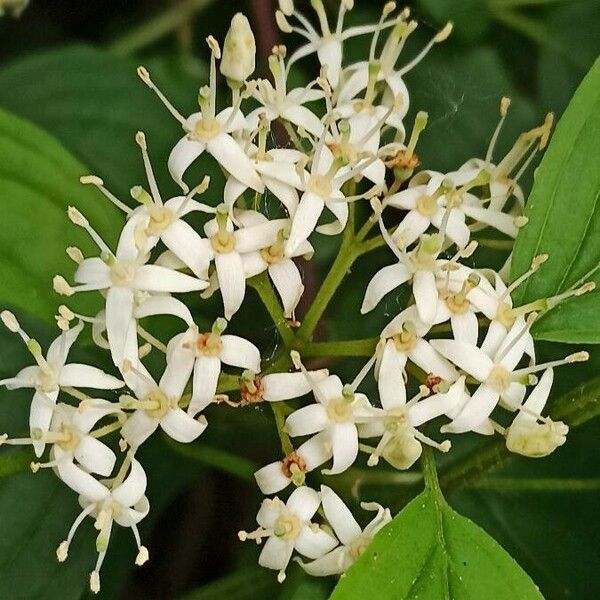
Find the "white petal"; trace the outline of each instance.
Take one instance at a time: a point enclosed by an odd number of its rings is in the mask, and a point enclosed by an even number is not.
[[[262,501],[258,512],[256,518],[257,523],[262,527],[268,529],[273,529],[277,520],[285,509],[284,503],[278,498],[266,499]]]
[[[189,380],[194,364],[195,357],[190,351],[178,345],[171,349],[166,367],[158,385],[163,393],[171,400],[179,401]]]
[[[553,369],[547,369],[539,380],[538,384],[534,387],[529,396],[522,406],[527,410],[519,411],[512,424],[518,423],[519,424],[532,423],[536,422],[536,415],[541,415],[549,396],[553,381],[554,374]]]
[[[276,461],[265,466],[256,471],[254,475],[257,484],[263,494],[268,495],[276,493],[286,488],[291,481],[289,478],[284,475],[281,461]]]
[[[245,294],[245,286],[246,288],[244,269],[241,257],[237,252],[230,252],[228,253],[217,253],[215,257],[215,263],[218,280],[222,295],[224,308],[224,316],[228,321],[235,314],[242,304]]]
[[[434,274],[430,271],[423,271],[419,270],[414,274],[413,281],[413,292],[419,316],[422,321],[427,324],[433,323],[436,314],[438,298],[439,297]]]
[[[336,217],[335,221],[322,225],[316,227],[315,230],[320,233],[326,235],[337,235],[343,231],[348,221],[349,211],[348,204],[341,192],[337,193],[331,193],[331,198],[326,201],[325,205],[334,215]]]
[[[327,73],[326,75],[333,88],[336,88],[338,84],[340,75],[342,60],[342,45],[341,41],[333,36],[332,35],[329,39],[323,38],[320,43],[317,49],[317,55],[322,66],[327,66]]]
[[[528,343],[528,335],[524,333],[525,323],[523,317],[519,317],[515,322],[503,342],[498,349],[496,357],[502,356],[500,362],[505,369],[512,372],[521,360],[525,352],[525,349]]]
[[[130,416],[121,429],[121,435],[133,449],[139,446],[152,435],[159,425],[158,419],[152,418],[144,410],[137,410]]]
[[[295,212],[299,202],[299,198],[298,193],[295,188],[286,183],[279,181],[274,178],[263,176],[263,178],[265,185],[274,196],[278,198],[285,207],[289,215],[292,216]]]
[[[500,401],[503,407],[513,411],[520,407],[526,394],[526,386],[517,382],[511,382],[506,389],[502,391]]]
[[[106,390],[111,389],[117,389],[123,387],[124,382],[110,375],[95,367],[77,363],[69,363],[61,369],[58,379],[59,385],[64,387],[85,388],[102,389]]]
[[[141,464],[136,459],[132,459],[130,470],[124,481],[112,491],[112,498],[125,507],[132,507],[143,497],[146,489],[147,479],[145,472]]]
[[[483,351],[476,347],[459,341],[443,339],[431,340],[430,345],[457,366],[480,381],[485,381],[493,367],[493,362]]]
[[[271,536],[266,542],[259,556],[258,562],[260,566],[279,571],[284,570],[287,566],[291,557],[294,547],[293,541],[284,540],[275,536]]]
[[[470,217],[479,222],[487,224],[513,238],[516,238],[518,230],[514,223],[514,216],[509,214],[490,209],[474,206],[463,205],[464,212]]]
[[[346,104],[350,100],[354,98],[363,90],[367,87],[368,81],[368,63],[366,61],[359,63],[352,64],[352,72],[350,76],[346,78],[340,89],[338,100],[338,105]]]
[[[344,423],[336,423],[330,426],[329,430],[330,434],[333,454],[333,464],[331,469],[324,470],[323,473],[329,475],[338,474],[344,471],[354,463],[358,454],[358,432],[355,424],[350,422]]]
[[[473,430],[485,422],[495,408],[499,398],[499,393],[488,385],[482,384],[478,388],[457,417],[449,424],[442,428],[446,431],[454,433],[461,433]]]
[[[103,399],[95,398],[91,406],[84,408],[86,409],[75,410],[71,418],[73,425],[80,431],[88,434],[98,421],[107,415],[116,412],[120,410],[118,403],[113,403]]]
[[[401,360],[396,348],[393,340],[388,340],[385,345],[382,356],[378,376],[378,387],[381,404],[384,409],[389,410],[406,404],[406,392],[403,373],[406,360]]]
[[[307,525],[301,531],[297,538],[295,539],[294,546],[298,553],[309,558],[314,559],[318,558],[330,551],[338,544],[337,540],[331,534],[320,528],[314,529]]]
[[[73,453],[77,461],[88,471],[102,476],[107,477],[112,473],[116,460],[114,452],[99,440],[89,435],[80,436],[79,442]]]
[[[187,443],[191,442],[201,435],[207,426],[206,422],[202,423],[195,419],[180,408],[176,408],[168,411],[166,415],[160,420],[160,426],[170,437],[176,441],[183,443]]]
[[[322,431],[327,427],[329,420],[325,408],[320,404],[311,404],[295,411],[287,417],[285,424],[285,430],[293,437],[313,434]]]
[[[364,314],[374,309],[384,296],[404,283],[409,279],[410,274],[407,268],[402,263],[398,263],[381,268],[373,277],[368,284],[361,308],[361,313]]]
[[[161,238],[163,242],[173,253],[178,258],[200,279],[207,279],[210,260],[210,255],[204,251],[204,245],[206,241],[202,239],[198,233],[188,224],[180,219],[175,221],[162,233]]]
[[[108,291],[106,299],[106,329],[112,357],[115,364],[120,368],[124,359],[126,342],[129,334],[129,330],[131,327],[135,328],[135,322],[132,318],[133,310],[133,292],[130,288],[113,286]]]
[[[82,284],[95,284],[100,289],[110,287],[111,283],[110,274],[110,269],[103,260],[97,257],[84,259],[78,266],[74,275],[74,282]]]
[[[488,330],[481,346],[481,350],[485,352],[488,356],[492,357],[497,355],[499,349],[508,333],[506,327],[496,320],[491,320]]]
[[[321,577],[339,574],[343,573],[348,568],[352,561],[348,552],[348,549],[344,546],[340,546],[321,557],[308,563],[299,562],[302,567],[308,574]]]
[[[475,346],[477,345],[478,335],[478,322],[475,313],[468,309],[467,312],[460,314],[455,313],[451,315],[451,321],[453,336],[456,340]]]
[[[310,110],[304,106],[291,104],[285,107],[281,114],[282,118],[294,124],[302,127],[310,133],[316,136],[320,136],[323,131],[323,125],[319,118]]]
[[[297,448],[297,453],[305,462],[307,472],[311,471],[328,461],[332,456],[332,449],[328,434],[325,430],[313,436]]]
[[[252,252],[241,255],[245,277],[248,278],[252,277],[261,273],[268,269],[269,265],[262,257],[260,252],[256,251],[257,252]]]
[[[468,244],[470,236],[470,231],[465,222],[464,214],[462,211],[455,209],[451,209],[448,219],[446,229],[446,234],[459,248],[463,248]],[[432,223],[439,229],[440,229],[445,218],[446,209],[439,209],[432,218]]]
[[[264,192],[264,186],[253,166],[251,161],[234,139],[229,135],[225,133],[221,133],[207,142],[207,149],[226,170],[247,186],[260,193]]]
[[[325,401],[326,402],[333,399],[338,399],[342,397],[343,385],[340,379],[337,375],[330,375],[321,381],[316,382],[318,390],[318,396],[315,392],[316,397],[319,402]]]
[[[360,536],[362,532],[361,528],[354,518],[351,512],[338,495],[332,489],[325,485],[321,485],[321,492],[323,509],[328,522],[330,524],[341,543],[345,545],[350,545]]]
[[[44,433],[48,432],[54,412],[54,407],[58,395],[58,391],[52,391],[42,395],[42,393],[36,391],[33,397],[30,409],[29,421],[30,429],[39,429]],[[41,456],[45,446],[44,442],[38,441],[33,443],[34,450],[37,457]]]
[[[193,318],[189,310],[185,304],[174,297],[162,295],[156,295],[150,297],[134,308],[134,318],[141,319],[149,316],[162,315],[172,315],[178,317],[184,321],[189,325],[193,325]]]
[[[310,383],[302,372],[294,372],[292,373],[275,373],[266,375],[262,378],[261,382],[263,386],[263,399],[270,402],[282,400],[288,400],[301,397],[309,393],[312,389]],[[321,381],[328,376],[328,371],[325,369],[317,371],[310,372],[312,378],[317,381]]]
[[[77,325],[62,333],[50,344],[46,356],[47,360],[55,369],[63,366],[65,362],[71,347],[78,337],[83,328],[83,323],[81,320]]]
[[[135,286],[138,290],[152,292],[187,292],[203,290],[208,286],[207,282],[165,267],[154,265],[143,265],[137,269],[134,282]]]
[[[291,259],[285,259],[277,263],[274,263],[269,266],[269,274],[278,293],[282,301],[284,316],[290,318],[298,303],[302,295],[304,288],[299,270]]]
[[[286,227],[288,222],[287,219],[276,219],[272,220],[268,220],[260,224],[249,227],[245,227],[234,232],[235,246],[236,253],[244,253],[254,251],[271,246],[276,242],[278,232]]]
[[[467,398],[465,390],[465,377],[461,376],[450,388],[446,394],[434,394],[419,401],[409,409],[409,417],[410,423],[413,427],[417,427],[439,416],[446,414],[446,415],[455,414],[457,408],[465,404]]]
[[[193,385],[193,393],[188,412],[193,415],[201,411],[212,402],[215,394],[221,369],[221,362],[218,357],[202,356],[197,358],[194,366]]]
[[[298,245],[308,239],[308,238],[313,231],[324,208],[325,204],[323,199],[315,194],[310,192],[305,192],[302,196],[292,220],[290,234],[286,244],[285,252],[287,257],[293,255]]]
[[[57,466],[58,474],[60,478],[66,485],[92,503],[100,501],[109,496],[109,492],[107,488],[93,477],[75,465],[69,460],[59,460]]]
[[[289,511],[297,516],[302,522],[306,522],[310,520],[316,512],[320,504],[320,497],[318,493],[310,487],[302,486],[295,489],[290,496],[286,503],[286,506]]]
[[[242,337],[231,335],[221,335],[222,348],[220,354],[221,361],[228,365],[252,370],[256,373],[260,372],[260,352],[256,346]]]
[[[406,247],[412,244],[422,234],[427,230],[431,223],[430,219],[416,210],[411,210],[403,219],[394,232],[391,238],[401,247]]]
[[[231,174],[227,179],[223,192],[223,201],[228,207],[232,207],[240,196],[245,192],[248,186],[244,184],[237,179]]]
[[[182,178],[184,173],[191,164],[199,155],[203,153],[207,146],[203,143],[198,141],[188,139],[187,134],[177,143],[169,155],[168,164],[169,171],[175,182],[179,184],[186,193],[190,188],[184,183]]]
[[[385,202],[386,206],[391,206],[399,209],[411,211],[416,210],[417,202],[422,196],[427,194],[427,185],[416,185],[396,193],[388,197]],[[401,227],[402,223],[398,226]]]
[[[438,376],[447,381],[455,381],[458,376],[457,372],[449,362],[442,356],[425,340],[418,338],[414,347],[409,351],[408,355],[412,362],[428,373]]]

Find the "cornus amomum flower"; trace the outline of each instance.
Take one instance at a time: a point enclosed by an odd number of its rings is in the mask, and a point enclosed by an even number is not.
[[[23,369],[13,377],[0,381],[7,389],[35,388],[30,410],[29,422],[34,450],[38,457],[42,455],[45,445],[44,436],[48,431],[52,420],[55,404],[61,389],[69,391],[81,387],[97,389],[116,389],[123,386],[123,382],[95,367],[79,363],[66,363],[69,351],[83,328],[83,323],[63,332],[51,343],[45,356],[43,355],[40,344],[23,330],[14,315],[8,311],[3,311],[0,315],[5,326],[11,331],[18,334],[23,340],[37,364]]]
[[[83,509],[71,527],[66,540],[59,545],[56,552],[59,562],[67,560],[69,548],[76,531],[87,516],[95,519],[94,526],[99,531],[96,541],[98,557],[95,568],[90,574],[90,590],[95,593],[100,592],[100,572],[108,547],[114,522],[121,527],[131,528],[139,551],[134,563],[142,566],[148,559],[148,551],[141,543],[137,525],[149,512],[149,502],[145,495],[147,479],[141,464],[129,454],[115,478],[101,482],[76,467],[71,463],[59,463],[58,470],[59,475],[66,484],[79,494],[79,502]]]
[[[310,435],[323,431],[327,432],[333,457],[332,469],[323,470],[324,475],[341,473],[353,464],[358,454],[358,436],[357,423],[367,421],[379,412],[371,404],[364,394],[356,393],[356,389],[366,374],[366,369],[362,370],[351,385],[343,385],[338,376],[330,376],[322,381],[314,380],[301,362],[299,355],[292,351],[292,359],[296,367],[304,373],[311,386],[316,402],[295,411],[285,420],[285,430],[293,437]],[[367,366],[372,366],[373,360]]]
[[[256,518],[259,528],[252,532],[240,531],[238,535],[241,541],[253,539],[260,543],[262,539],[267,538],[259,558],[259,564],[264,567],[278,571],[277,580],[282,583],[286,576],[285,572],[294,550],[306,558],[315,559],[324,555],[337,545],[336,538],[311,521],[320,505],[320,495],[313,489],[304,486],[295,489],[285,504],[278,498],[264,500]]]
[[[208,40],[211,51],[210,85],[200,89],[198,99],[201,111],[193,114],[186,119],[173,107],[152,81],[148,72],[144,67],[138,67],[138,74],[142,81],[154,91],[170,112],[180,123],[186,133],[171,152],[168,163],[169,170],[172,176],[186,193],[189,189],[182,179],[187,168],[205,151],[210,154],[230,173],[234,173],[237,179],[258,192],[264,192],[264,187],[246,154],[230,134],[248,127],[247,123],[239,108],[242,96],[231,106],[216,114],[216,61],[220,56],[220,50],[216,41],[211,35]]]
[[[98,532],[98,560],[89,580],[93,592],[100,590],[100,571],[114,523],[132,529],[138,548],[137,564],[149,558],[136,527],[149,511],[142,457],[151,464],[152,455],[137,450],[160,428],[177,443],[197,443],[202,456],[205,407],[226,423],[229,409],[273,419],[279,446],[253,475],[262,494],[285,493],[289,500],[265,499],[256,518],[260,528],[239,538],[266,541],[258,562],[283,578],[294,550],[306,572],[321,576],[345,573],[392,515],[376,503],[362,505],[378,513],[363,530],[333,489],[323,484],[321,494],[308,486],[314,478],[343,473],[343,487],[359,492],[357,476],[385,481],[391,474],[371,472],[383,459],[396,469],[410,469],[423,453],[423,471],[431,493],[434,489],[430,447],[448,453],[451,442],[427,437],[434,427],[452,433],[502,434],[509,451],[534,458],[548,455],[565,442],[568,426],[542,415],[551,390],[554,366],[588,359],[584,351],[537,366],[534,340],[529,330],[536,318],[565,300],[594,290],[591,271],[565,291],[518,305],[514,293],[548,258],[542,245],[530,268],[510,281],[510,257],[499,271],[490,268],[478,245],[510,245],[526,222],[520,179],[538,151],[546,147],[553,118],[519,136],[503,158],[493,157],[510,102],[501,99],[500,119],[485,155],[443,173],[421,163],[417,146],[429,115],[418,110],[408,140],[404,124],[411,98],[403,76],[452,31],[446,25],[404,66],[399,56],[417,24],[391,2],[385,3],[378,23],[344,29],[344,18],[353,0],[341,0],[336,24],[328,17],[322,0],[310,0],[319,23],[317,28],[287,0],[280,0],[276,20],[281,30],[302,35],[308,42],[287,58],[284,44],[274,47],[268,60],[270,80],[251,80],[256,64],[256,41],[246,16],[235,14],[221,49],[212,35],[207,38],[211,59],[209,82],[198,90],[199,111],[185,118],[170,103],[142,66],[137,73],[181,125],[185,134],[170,152],[167,167],[183,194],[163,199],[143,132],[136,135],[146,174],[145,182],[130,189],[135,206],[118,199],[96,175],[83,176],[124,214],[114,252],[75,207],[68,210],[69,219],[86,230],[100,251],[92,258],[71,245],[66,253],[77,265],[73,287],[56,275],[53,288],[62,295],[96,290],[104,306],[91,317],[59,305],[55,319],[62,332],[45,354],[8,311],[1,314],[3,322],[23,339],[37,363],[0,382],[8,388],[32,388],[29,437],[0,436],[0,445],[33,445],[39,458],[48,444],[49,457],[31,464],[33,471],[47,467],[79,495],[83,510],[56,554],[63,562],[78,526],[90,515]],[[362,340],[353,339],[362,327],[347,310],[353,296],[338,286],[362,284],[345,280],[357,258],[386,244],[398,260],[375,273],[354,316],[371,311],[393,290],[404,285],[408,301],[400,305],[402,293],[385,307],[394,311]],[[295,259],[325,256],[329,249],[309,242],[314,231],[341,238],[338,255],[309,307],[295,310],[315,279],[307,268],[302,275]],[[97,348],[111,358],[127,387],[126,391],[85,394],[82,389],[113,390],[125,384],[92,365],[66,363],[69,350],[86,325]],[[225,172],[225,185],[211,188],[211,207],[195,198],[208,190],[208,176],[191,190],[182,178],[197,158],[216,161]],[[350,385],[319,365],[335,364],[343,357],[370,357]],[[298,77],[289,67],[312,52],[318,54],[321,70],[308,75],[309,84],[289,90]],[[253,305],[243,310],[248,279],[274,324],[257,332]],[[358,63],[343,59],[343,41],[372,33],[370,48]],[[228,425],[214,441],[225,460],[234,449],[221,447],[240,433]],[[378,390],[368,397],[357,390],[372,369]],[[202,302],[220,289],[224,318],[215,319],[214,304]],[[217,110],[217,71],[230,94]],[[251,455],[274,437],[261,435],[245,447]],[[477,235],[490,226],[508,238],[493,241]],[[374,213],[364,219],[353,202],[369,200]],[[369,472],[350,469],[362,450]],[[276,147],[284,126],[290,147]],[[395,473],[394,478],[421,479],[416,473]],[[387,216],[394,217],[393,228],[384,227]],[[248,340],[267,340],[263,349]],[[316,361],[305,367],[299,356]],[[439,148],[452,148],[445,138]]]
[[[321,485],[321,491],[323,511],[326,519],[340,541],[340,545],[323,556],[309,563],[305,563],[298,559],[299,563],[307,573],[317,576],[326,576],[344,573],[365,551],[376,534],[393,519],[389,510],[376,503],[361,503],[361,507],[365,510],[377,512],[375,516],[363,530],[359,525],[348,508],[337,494],[329,486]]]
[[[177,364],[179,369],[187,371],[188,375],[193,371],[193,391],[188,410],[189,414],[195,414],[201,411],[213,401],[215,396],[219,377],[223,364],[242,368],[256,373],[260,373],[260,352],[252,343],[238,336],[232,335],[222,335],[227,326],[227,320],[220,318],[215,321],[210,332],[199,332],[197,326],[190,327],[188,331],[173,338],[170,343],[167,352]]]
[[[549,455],[559,446],[564,445],[569,428],[561,421],[556,422],[547,417],[542,417],[541,413],[548,399],[553,380],[553,369],[549,368],[544,373],[537,384],[519,410],[512,423],[505,431],[507,449],[511,451],[529,457],[543,457]]]
[[[135,227],[135,221],[129,221],[123,230],[115,254],[110,249],[85,218],[76,208],[70,207],[68,213],[73,223],[85,229],[101,251],[101,257],[87,258],[80,262],[74,276],[75,281],[78,285],[71,287],[60,275],[54,278],[54,288],[57,293],[69,296],[76,292],[104,291],[106,299],[105,308],[106,330],[113,360],[118,367],[123,360],[129,328],[136,330],[133,318],[134,296],[136,292],[158,293],[199,291],[206,288],[208,283],[180,272],[160,266],[147,263],[150,257],[147,253],[140,252],[132,241],[128,226]]]

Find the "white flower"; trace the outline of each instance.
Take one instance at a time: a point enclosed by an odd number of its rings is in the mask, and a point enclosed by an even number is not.
[[[269,57],[269,68],[273,76],[275,87],[267,80],[258,80],[253,95],[262,105],[249,113],[246,119],[248,128],[253,130],[260,126],[260,120],[261,114],[269,122],[279,119],[289,122],[316,136],[322,135],[323,127],[321,120],[310,110],[302,105],[308,102],[323,99],[323,92],[306,87],[295,88],[288,92],[286,80],[287,76],[284,60],[285,54],[285,46],[274,47],[275,53]]]
[[[549,396],[553,380],[553,369],[549,368],[545,371],[540,380],[520,409],[506,433],[506,444],[509,451],[529,457],[543,457],[549,455],[559,446],[564,445],[569,428],[562,422],[556,422],[549,418],[540,416]]]
[[[314,559],[321,557],[337,545],[337,540],[330,534],[310,521],[320,505],[320,495],[313,489],[306,487],[298,487],[290,496],[285,504],[278,498],[264,499],[256,518],[259,528],[251,533],[239,531],[239,540],[256,539],[258,543],[265,537],[267,540],[259,557],[259,564],[264,567],[278,571],[277,581],[284,582],[285,572],[294,550],[307,558]]]
[[[325,516],[341,543],[340,545],[323,556],[309,563],[298,562],[307,573],[314,576],[326,576],[340,574],[346,572],[365,551],[376,534],[391,521],[392,517],[389,510],[376,503],[361,503],[362,509],[378,512],[371,522],[363,529],[359,525],[348,508],[334,491],[326,485],[321,486],[322,505]]]
[[[485,422],[500,400],[504,407],[510,410],[519,409],[526,392],[526,384],[530,383],[532,374],[549,366],[554,366],[587,360],[589,356],[584,352],[576,353],[567,357],[563,360],[519,369],[516,368],[524,355],[528,340],[527,334],[533,319],[526,321],[521,316],[515,322],[508,334],[491,358],[481,349],[466,343],[448,339],[432,340],[431,345],[452,362],[480,383],[472,397],[451,423],[443,427],[442,431],[457,433],[474,430]]]
[[[210,332],[199,333],[197,326],[193,325],[185,332],[174,337],[168,345],[167,355],[169,360],[176,361],[180,368],[187,370],[190,374],[193,368],[193,390],[188,412],[192,415],[196,414],[207,406],[213,401],[216,391],[219,377],[223,363],[228,365],[245,369],[256,373],[260,373],[260,352],[252,343],[238,336],[232,335],[222,335],[228,323],[220,317],[215,322]]]
[[[326,430],[331,445],[333,464],[331,469],[323,470],[323,474],[337,474],[343,472],[354,463],[358,454],[358,436],[357,423],[368,421],[380,412],[369,403],[368,398],[363,394],[355,392],[357,386],[364,375],[363,371],[352,385],[343,385],[339,377],[332,375],[321,381],[313,380],[300,361],[297,353],[292,352],[293,359],[297,367],[302,369],[311,385],[316,402],[294,411],[285,421],[285,430],[291,437],[312,435]]]
[[[131,447],[136,448],[144,442],[159,427],[174,440],[183,443],[188,443],[196,439],[207,427],[207,420],[202,416],[197,419],[183,410],[179,405],[192,370],[192,365],[181,350],[177,348],[167,356],[167,364],[161,379],[157,384],[142,364],[138,363],[137,368],[127,363],[124,370],[131,370],[137,377],[137,383],[135,387],[135,397],[123,395],[119,401],[124,409],[136,409],[121,428],[121,435]]]
[[[313,53],[317,53],[320,63],[327,68],[327,78],[334,88],[338,86],[342,65],[343,42],[353,37],[370,33],[394,25],[395,21],[383,22],[383,20],[395,7],[394,3],[389,2],[385,5],[381,22],[377,24],[353,27],[343,30],[343,24],[345,12],[353,7],[353,0],[340,0],[337,21],[334,28],[330,27],[322,0],[312,0],[311,5],[317,14],[321,30],[320,34],[303,15],[295,9],[292,0],[280,0],[280,11],[276,14],[279,27],[286,33],[293,32],[297,33],[306,39],[307,43],[293,53],[288,64],[288,69],[296,61]],[[300,26],[291,26],[286,17],[295,17]]]
[[[246,287],[246,274],[243,260],[243,256],[271,246],[276,243],[279,232],[287,227],[287,219],[269,220],[265,218],[253,218],[249,214],[245,219],[242,211],[234,213],[234,218],[242,227],[235,229],[233,221],[229,216],[229,209],[224,203],[217,207],[216,218],[206,223],[204,229],[208,239],[202,240],[202,244],[196,248],[196,252],[204,256],[206,261],[214,261],[216,282],[205,292],[204,298],[220,288],[223,300],[225,318],[229,320],[239,309],[244,299]],[[254,217],[258,214],[252,211]]]
[[[211,49],[210,85],[200,89],[199,102],[201,111],[191,115],[186,119],[173,107],[152,81],[148,72],[144,67],[138,67],[138,76],[155,92],[171,113],[181,124],[186,134],[176,145],[171,152],[168,162],[169,170],[173,178],[187,194],[188,188],[182,178],[185,172],[195,159],[205,151],[212,155],[228,173],[235,173],[236,178],[255,190],[262,193],[264,188],[250,161],[242,149],[230,134],[247,128],[247,123],[239,108],[241,96],[229,107],[216,114],[216,59],[220,57],[220,51],[216,40],[210,36],[207,40]]]
[[[122,231],[116,252],[112,252],[79,211],[70,206],[68,215],[74,223],[86,229],[101,251],[101,257],[87,258],[80,262],[74,276],[75,281],[78,285],[71,288],[61,276],[54,277],[54,286],[56,291],[69,296],[77,292],[96,290],[106,292],[105,311],[106,329],[112,357],[115,364],[120,367],[124,358],[134,359],[126,354],[127,341],[136,333],[136,325],[133,316],[136,293],[143,292],[153,293],[198,291],[207,288],[207,282],[162,266],[147,264],[149,254],[140,252],[135,245],[131,229],[137,225],[135,220],[129,220]]]
[[[69,547],[78,527],[88,515],[95,518],[95,528],[99,531],[96,541],[98,556],[95,568],[90,575],[90,588],[93,593],[98,593],[100,589],[100,570],[105,557],[114,523],[131,529],[138,547],[138,553],[135,563],[141,565],[148,560],[148,551],[141,543],[137,525],[149,512],[149,504],[145,494],[147,480],[145,472],[138,461],[128,456],[116,478],[102,483],[69,462],[60,462],[58,468],[59,476],[67,485],[80,494],[79,502],[83,509],[73,524],[66,540],[61,543],[56,551],[58,560],[62,562],[67,559]],[[125,478],[128,467],[130,471]]]
[[[221,74],[231,81],[234,85],[243,82],[251,76],[255,68],[255,63],[256,47],[254,35],[247,18],[241,13],[236,13],[233,17],[223,45],[223,53],[220,68]]]
[[[4,310],[1,314],[4,324],[12,331],[19,334],[38,365],[26,367],[17,373],[14,377],[0,381],[7,389],[32,388],[36,389],[31,404],[29,422],[35,452],[38,457],[42,455],[45,445],[43,438],[48,431],[53,417],[56,401],[61,388],[117,389],[123,386],[122,381],[93,366],[77,363],[66,363],[69,351],[83,328],[83,322],[72,328],[62,332],[50,345],[45,357],[38,342],[26,334],[12,314]]]

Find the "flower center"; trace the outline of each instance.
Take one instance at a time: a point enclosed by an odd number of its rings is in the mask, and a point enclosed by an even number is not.
[[[225,231],[220,231],[210,239],[213,248],[216,252],[221,253],[229,253],[235,249],[235,239],[233,233]]]
[[[332,190],[331,180],[329,176],[325,175],[314,175],[310,177],[308,182],[307,189],[311,192],[321,197],[321,198],[326,199],[330,197]]]
[[[370,543],[372,538],[370,536],[363,534],[353,541],[349,548],[349,554],[355,562],[365,551]]]
[[[241,384],[240,389],[241,405],[255,404],[261,402],[263,399],[264,387],[260,377],[256,377],[250,382],[246,382]],[[220,351],[220,345],[218,349]]]
[[[221,130],[221,126],[215,117],[205,116],[199,119],[195,125],[193,133],[190,135],[195,139],[203,141],[207,141],[213,138],[219,134]]]
[[[302,473],[306,472],[306,463],[296,451],[292,452],[283,459],[281,469],[285,477],[291,478],[298,473]]]
[[[57,442],[58,446],[62,449],[66,451],[71,451],[75,449],[79,444],[80,440],[78,435],[71,429],[66,425],[62,424],[60,432],[63,438]]]
[[[46,393],[52,392],[58,390],[58,383],[56,374],[52,368],[48,365],[47,367],[41,368],[39,369],[38,380],[38,386],[40,390]]]
[[[425,216],[431,216],[435,214],[438,208],[438,199],[433,196],[423,195],[417,200],[416,207],[419,213]]]
[[[403,352],[407,352],[414,348],[417,340],[417,337],[414,331],[410,331],[405,329],[400,333],[391,337],[397,350]]]
[[[170,209],[164,206],[155,206],[150,211],[150,221],[147,227],[147,231],[149,234],[158,236],[172,223],[174,215]]]
[[[110,267],[110,276],[112,281],[115,286],[127,287],[132,283],[135,275],[135,267],[132,263],[120,261],[115,261]]]
[[[458,293],[459,294],[450,295],[445,298],[446,303],[448,308],[452,313],[457,314],[463,314],[469,311],[471,305],[469,301],[464,294]]]
[[[417,441],[412,433],[405,429],[400,431],[390,439],[382,451],[382,455],[387,462],[395,468],[402,470],[410,468],[420,456],[422,452],[422,447],[419,441]]]
[[[344,397],[340,397],[340,398],[332,400],[327,404],[327,414],[330,419],[335,422],[346,422],[351,420],[353,413],[351,403],[347,401]]]
[[[145,399],[145,403],[149,403],[155,407],[146,409],[146,412],[150,417],[159,419],[165,416],[171,408],[171,402],[161,390],[157,389],[148,394],[148,395]]]
[[[289,515],[280,516],[277,520],[274,527],[274,535],[286,541],[294,539],[298,536],[301,530],[301,524],[298,518],[292,514],[287,514]]]
[[[270,264],[274,264],[279,262],[283,259],[284,255],[284,244],[276,243],[271,246],[260,251],[261,256],[266,263]]]
[[[502,324],[505,328],[510,329],[513,325],[517,317],[513,314],[511,307],[507,303],[503,302],[498,306],[496,317],[496,320]]]
[[[220,335],[211,332],[199,334],[196,339],[195,346],[197,354],[207,356],[218,356],[222,348],[222,341]]]
[[[501,393],[506,390],[509,386],[511,382],[510,374],[505,368],[499,365],[495,365],[492,369],[490,373],[487,378],[486,383],[492,387],[497,391]]]

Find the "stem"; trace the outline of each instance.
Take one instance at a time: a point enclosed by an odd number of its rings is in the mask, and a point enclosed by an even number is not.
[[[483,447],[475,450],[464,458],[443,470],[440,477],[441,484],[446,492],[450,493],[471,485],[483,478],[486,473],[498,468],[516,456],[508,451],[503,439],[494,439]],[[565,421],[571,428],[579,426],[600,414],[600,376],[553,401],[549,412],[552,419]]]
[[[156,42],[188,22],[194,14],[209,6],[213,0],[181,0],[175,4],[133,30],[111,42],[108,46],[109,50],[120,55],[130,55]]]
[[[316,342],[310,343],[303,347],[302,352],[303,356],[312,358],[319,357],[343,357],[347,356],[356,357],[371,357],[375,351],[375,349],[380,338],[376,338],[325,342]]]
[[[596,491],[600,490],[600,478],[539,478],[537,479],[493,477],[486,477],[468,486],[472,488],[482,489],[501,493],[526,492],[553,492]]]
[[[479,238],[475,241],[477,241],[480,247],[485,247],[493,249],[502,250],[512,250],[514,246],[514,240],[505,240],[485,238]]]
[[[293,348],[295,341],[295,334],[290,328],[285,317],[280,303],[276,295],[266,272],[263,272],[248,280],[249,285],[255,289],[268,312],[279,333],[282,340],[287,349]]]

